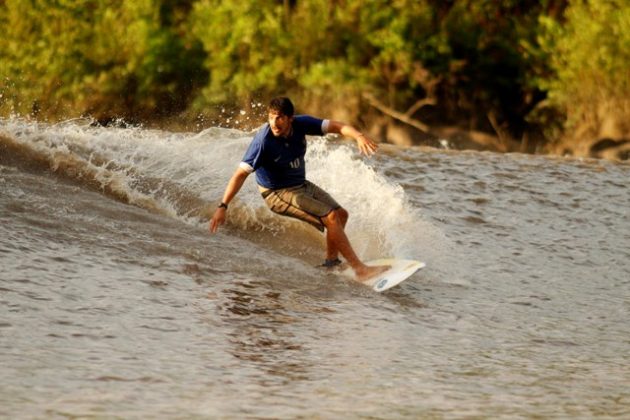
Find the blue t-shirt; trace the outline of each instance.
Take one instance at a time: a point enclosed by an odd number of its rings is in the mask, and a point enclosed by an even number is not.
[[[257,183],[263,187],[273,189],[286,188],[300,185],[305,182],[305,163],[304,158],[306,151],[306,135],[314,135],[321,136],[325,134],[326,125],[324,120],[305,115],[294,116],[292,124],[292,133],[288,138],[274,136],[267,122],[255,135],[242,160],[240,167],[250,173],[255,171]]]

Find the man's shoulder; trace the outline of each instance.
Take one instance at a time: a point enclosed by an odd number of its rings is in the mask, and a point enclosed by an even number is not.
[[[319,118],[315,117],[311,115],[301,114],[303,115],[296,115],[294,118],[294,123],[302,124],[317,123],[321,123],[323,120]]]
[[[293,123],[293,127],[306,134],[313,135],[323,135],[323,124],[324,120],[310,115],[298,115],[294,117]]]
[[[254,135],[252,142],[259,143],[262,145],[270,138],[273,137],[272,134],[270,127],[268,123],[266,123],[258,129]]]

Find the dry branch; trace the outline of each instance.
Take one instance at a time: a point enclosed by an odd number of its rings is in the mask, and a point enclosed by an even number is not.
[[[430,133],[430,127],[426,124],[418,120],[411,117],[407,113],[403,113],[389,107],[378,100],[370,93],[364,93],[363,96],[368,102],[372,106],[377,109],[383,113],[392,117],[400,121],[416,128],[426,134]]]

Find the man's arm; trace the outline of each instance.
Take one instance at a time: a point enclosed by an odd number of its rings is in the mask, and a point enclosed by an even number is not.
[[[328,133],[340,134],[343,136],[353,138],[357,143],[359,149],[364,155],[369,156],[375,153],[378,147],[378,145],[370,138],[352,126],[342,122],[329,120]]]
[[[227,186],[222,199],[222,203],[228,205],[240,190],[249,173],[240,167],[234,173]],[[215,233],[220,225],[225,222],[227,209],[223,207],[220,207],[216,209],[210,223],[209,229],[211,233]]]

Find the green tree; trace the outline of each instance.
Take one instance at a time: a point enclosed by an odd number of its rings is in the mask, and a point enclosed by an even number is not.
[[[280,2],[267,0],[257,2],[212,0],[201,0],[195,4],[190,21],[191,32],[198,38],[206,54],[205,66],[210,76],[208,84],[203,90],[198,105],[239,102],[246,108],[257,95],[265,95],[276,90],[283,83],[292,83],[291,57],[286,55],[290,49],[288,33],[283,23],[286,11]]]
[[[1,89],[3,94],[2,109],[3,113],[12,112],[20,114],[39,113],[42,109],[47,114],[63,113],[69,106],[68,102],[73,100],[74,87],[80,82],[84,64],[79,58],[81,54],[81,45],[85,43],[85,37],[88,32],[90,20],[85,18],[81,7],[77,7],[73,1],[35,1],[7,0],[0,9],[0,16],[4,28],[10,28],[0,39],[0,75],[2,75]],[[86,1],[78,3],[84,7]]]
[[[0,18],[5,27],[12,29],[0,41],[0,73],[2,77],[1,89],[5,100],[0,111],[59,118],[88,114],[102,118],[121,117],[134,118],[149,118],[183,109],[195,85],[204,75],[197,45],[193,40],[179,36],[185,17],[175,18],[178,12],[186,14],[186,2],[175,8],[172,1],[146,0],[8,0],[0,8]]]
[[[419,87],[418,68],[423,66],[425,61],[434,58],[436,37],[434,37],[433,12],[426,2],[406,0],[387,1],[383,0],[349,0],[336,7],[319,3],[315,8],[326,11],[320,22],[327,22],[326,26],[319,30],[326,35],[314,40],[315,45],[304,45],[303,50],[314,49],[318,54],[302,61],[308,64],[298,79],[304,88],[319,89],[322,93],[330,90],[358,94],[367,91],[384,96],[389,105],[394,106],[414,95],[414,89]],[[322,44],[326,49],[316,47]]]
[[[537,79],[541,88],[548,92],[548,100],[542,105],[556,110],[565,116],[562,128],[565,140],[569,140],[578,149],[595,138],[605,136],[615,137],[630,136],[630,30],[630,3],[620,0],[577,0],[571,2],[564,15],[564,21],[559,21],[545,17],[540,18],[544,29],[539,38],[541,49],[549,59],[551,72]],[[582,155],[586,151],[578,150]]]

